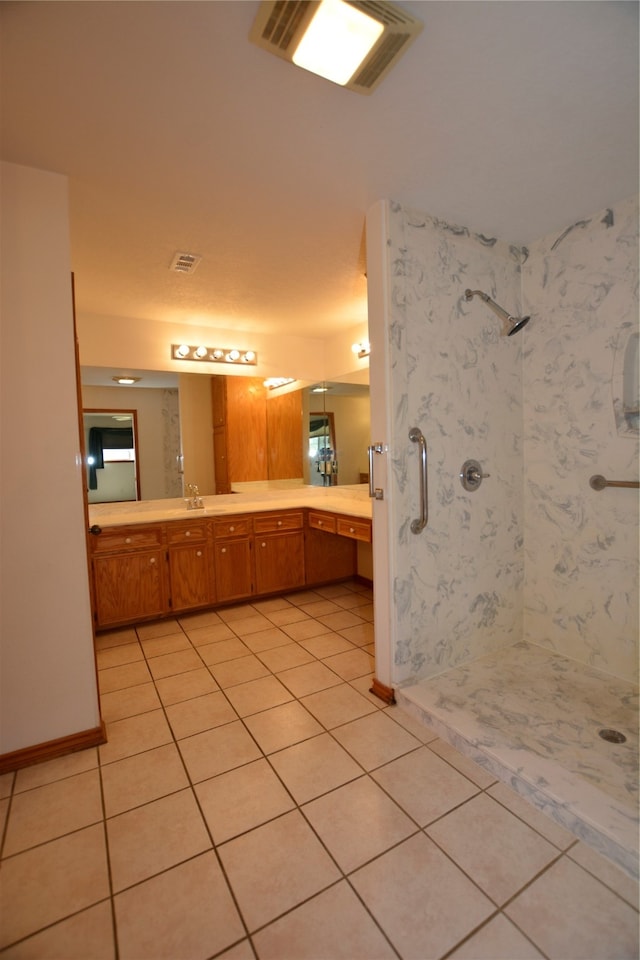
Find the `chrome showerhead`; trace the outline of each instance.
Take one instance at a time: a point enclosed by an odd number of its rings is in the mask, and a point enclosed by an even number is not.
[[[465,300],[470,301],[474,296],[478,295],[503,322],[503,327],[502,334],[506,336],[512,336],[524,327],[529,322],[530,316],[520,317],[514,317],[501,307],[487,294],[478,290],[473,291],[468,288],[465,292]]]

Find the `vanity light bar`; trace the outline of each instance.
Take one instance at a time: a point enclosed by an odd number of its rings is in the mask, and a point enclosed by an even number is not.
[[[242,351],[235,348],[214,348],[201,345],[195,346],[184,344],[171,344],[171,355],[173,359],[212,362],[224,362],[257,365],[257,354],[250,350]]]
[[[271,390],[287,385],[291,383],[295,382],[295,378],[275,377],[265,379],[262,384],[267,388]]]

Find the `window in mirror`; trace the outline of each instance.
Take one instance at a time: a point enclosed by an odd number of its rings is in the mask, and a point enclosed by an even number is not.
[[[140,499],[136,454],[137,450],[137,431],[136,412],[131,410],[85,410],[83,412],[87,494],[89,503],[133,501]]]

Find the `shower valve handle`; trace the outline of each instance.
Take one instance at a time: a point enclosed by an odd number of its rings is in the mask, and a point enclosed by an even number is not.
[[[477,490],[481,483],[482,479],[490,477],[490,475],[482,472],[482,468],[478,460],[470,459],[463,464],[459,475],[462,485],[464,489],[471,492]]]

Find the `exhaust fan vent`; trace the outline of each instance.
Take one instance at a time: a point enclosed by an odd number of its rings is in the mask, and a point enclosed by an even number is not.
[[[408,47],[424,28],[422,23],[388,0],[345,0],[352,6],[383,24],[384,30],[376,44],[345,87],[363,94],[370,94],[377,86]],[[290,62],[303,35],[321,0],[262,0],[257,16],[250,33],[250,40],[259,46]]]
[[[177,252],[172,261],[169,269],[172,271],[185,274],[189,274],[194,272],[202,258],[199,256],[188,253]]]

